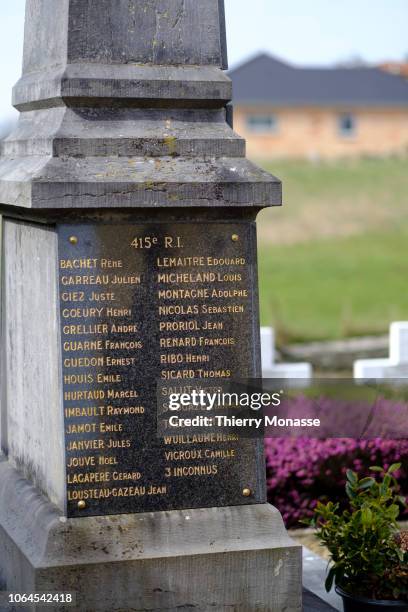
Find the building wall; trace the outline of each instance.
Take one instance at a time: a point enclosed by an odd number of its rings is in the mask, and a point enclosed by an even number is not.
[[[249,156],[261,158],[286,157],[297,158],[331,158],[348,156],[401,154],[408,153],[408,108],[392,109],[383,108],[373,109],[360,109],[288,108],[274,108],[266,106],[247,106],[235,105],[234,110],[234,130],[247,139],[247,150]],[[248,117],[272,115],[276,120],[276,128],[263,131],[254,131],[248,124]],[[339,128],[339,116],[352,115],[355,125],[354,133],[347,135],[341,134]]]

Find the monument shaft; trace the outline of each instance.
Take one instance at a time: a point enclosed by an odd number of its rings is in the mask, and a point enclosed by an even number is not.
[[[0,197],[2,220],[2,359],[0,495],[0,576],[7,591],[77,591],[79,610],[174,610],[191,605],[197,609],[274,610],[300,610],[300,550],[287,537],[279,513],[265,503],[265,475],[262,442],[234,437],[156,437],[157,381],[164,381],[170,389],[192,380],[209,382],[260,376],[260,364],[255,216],[262,207],[281,204],[281,182],[245,159],[245,144],[227,124],[227,105],[231,98],[231,83],[223,71],[227,67],[223,2],[219,0],[60,0],[57,12],[54,0],[27,0],[23,75],[13,91],[13,103],[21,113],[17,128],[2,144],[0,167]]]

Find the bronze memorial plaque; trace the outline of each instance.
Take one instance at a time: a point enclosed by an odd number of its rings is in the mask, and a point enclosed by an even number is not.
[[[135,224],[131,225],[77,224],[59,226],[59,278],[67,485],[67,510],[70,517],[259,503],[265,502],[264,463],[262,440],[242,439],[235,434],[218,433],[178,435],[172,431],[163,438],[157,436],[157,382],[164,381],[169,389],[194,380],[214,383],[259,375],[256,357],[259,336],[255,225],[249,222],[178,223]]]

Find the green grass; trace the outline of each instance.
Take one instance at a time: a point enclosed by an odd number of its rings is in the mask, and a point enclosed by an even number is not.
[[[284,185],[284,197],[293,205],[297,199],[301,206],[305,198],[324,199],[328,205],[332,198],[344,197],[348,199],[353,199],[361,197],[371,199],[375,208],[377,199],[382,203],[388,203],[399,206],[406,203],[407,171],[408,158],[399,157],[391,158],[378,158],[342,159],[329,162],[315,163],[304,161],[275,161],[260,163],[265,169],[282,178]]]
[[[365,160],[318,165],[301,162],[281,162],[265,166],[282,178],[286,187],[286,207],[261,213],[259,220],[259,262],[261,317],[262,324],[276,326],[281,341],[297,341],[328,338],[332,339],[365,334],[385,333],[391,320],[408,319],[408,160]]]

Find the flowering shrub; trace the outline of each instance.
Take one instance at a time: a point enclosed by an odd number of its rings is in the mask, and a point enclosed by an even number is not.
[[[330,500],[344,508],[346,502],[345,489],[347,469],[350,469],[364,477],[372,465],[382,465],[386,469],[394,463],[401,463],[401,468],[395,475],[399,480],[403,494],[408,495],[408,440],[385,440],[381,439],[371,440],[333,439],[322,440],[301,438],[295,439],[265,439],[268,497],[268,501],[280,510],[287,527],[298,527],[300,520],[312,517],[317,503]]]

